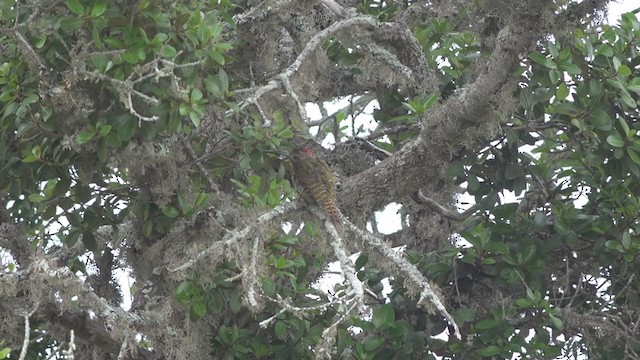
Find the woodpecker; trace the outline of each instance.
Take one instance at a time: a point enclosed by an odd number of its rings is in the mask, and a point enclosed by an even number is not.
[[[335,187],[335,177],[330,167],[324,160],[317,158],[311,149],[307,147],[301,147],[293,152],[289,157],[293,167],[293,174],[292,179],[297,192],[304,202],[310,205],[316,205],[325,211],[326,215],[337,228],[341,228],[340,211],[337,204],[337,197]]]

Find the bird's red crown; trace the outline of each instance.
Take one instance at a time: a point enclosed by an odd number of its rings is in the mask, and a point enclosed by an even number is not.
[[[315,155],[312,150],[308,147],[303,147],[301,150],[305,152],[308,156],[313,157],[315,157]]]

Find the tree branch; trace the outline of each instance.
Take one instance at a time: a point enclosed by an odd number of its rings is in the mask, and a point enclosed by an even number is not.
[[[87,284],[66,268],[58,268],[51,259],[43,258],[34,261],[28,268],[0,276],[0,288],[11,289],[41,289],[43,283],[47,283],[47,288],[42,290],[55,289],[57,299],[47,299],[45,295],[36,297],[40,303],[33,315],[37,317],[43,317],[51,325],[59,325],[67,329],[73,329],[78,336],[110,353],[119,354],[120,343],[113,337],[117,334],[127,333],[131,329],[141,330],[153,326],[147,320],[136,314],[128,312],[119,307],[112,306],[104,299],[98,296],[89,288]],[[77,308],[62,309],[59,301],[70,299],[77,296]],[[7,293],[2,293],[1,302],[8,304],[16,304],[22,300]],[[138,349],[142,359],[152,359],[151,353],[142,349]]]
[[[234,245],[238,241],[248,236],[253,228],[259,224],[263,224],[273,219],[277,216],[285,213],[295,208],[295,204],[291,203],[285,203],[287,204],[277,206],[273,209],[257,218],[253,223],[240,230],[230,231],[224,239],[216,242],[201,252],[193,256],[180,266],[169,270],[171,272],[176,272],[185,270],[195,265],[199,261],[213,253],[221,247],[225,247]]]
[[[480,144],[480,139],[477,134],[479,127],[494,120],[491,101],[498,96],[503,87],[512,83],[514,70],[520,63],[521,55],[535,45],[542,32],[537,26],[534,15],[521,18],[521,23],[507,26],[500,32],[495,48],[483,71],[474,82],[464,88],[445,102],[427,113],[423,122],[421,135],[408,143],[395,154],[378,165],[351,177],[346,180],[339,192],[341,207],[346,214],[360,212],[364,209],[377,209],[397,199],[415,192],[427,182],[436,180],[444,171],[438,167],[449,163],[451,156],[467,147]],[[474,144],[464,142],[459,139],[476,139]],[[477,114],[486,114],[480,118]]]
[[[479,205],[476,204],[468,209],[461,213],[456,212],[449,210],[445,208],[434,200],[423,195],[422,190],[419,190],[417,196],[417,202],[428,206],[433,210],[439,214],[449,218],[453,220],[459,221],[463,221],[473,214],[479,209]]]
[[[454,329],[454,335],[457,339],[461,340],[461,335],[457,324],[444,305],[430,283],[416,267],[377,237],[369,233],[365,232],[344,218],[344,221],[351,230],[359,237],[390,261],[397,269],[398,275],[405,276],[416,286],[420,289],[420,295],[417,304],[429,310],[430,305],[433,305]],[[410,293],[413,289],[407,288]]]

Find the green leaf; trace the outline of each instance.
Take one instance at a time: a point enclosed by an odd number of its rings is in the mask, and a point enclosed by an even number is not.
[[[467,177],[468,186],[468,190],[473,193],[473,192],[477,191],[480,187],[480,183],[477,176],[476,176],[472,174],[468,174],[470,175]]]
[[[240,299],[240,295],[238,291],[236,290],[232,290],[234,291],[231,291],[226,294],[229,306],[230,311],[234,314],[238,314],[240,312],[242,303]]]
[[[149,237],[151,234],[153,230],[153,225],[152,221],[145,221],[145,222],[143,226],[143,234],[145,237]]]
[[[212,314],[219,313],[223,308],[224,299],[220,291],[213,291],[213,292],[209,292],[207,295],[207,312]]]
[[[619,251],[619,252],[624,253],[625,251],[620,242],[621,241],[615,240],[610,240],[603,244],[609,249]]]
[[[6,347],[0,350],[0,359],[4,359],[8,357],[11,352],[11,348],[7,347]]]
[[[164,215],[170,218],[176,218],[179,214],[178,210],[171,206],[168,206],[164,208],[163,207],[162,211]]]
[[[395,312],[393,306],[389,304],[385,304],[374,310],[372,318],[372,322],[375,327],[379,329],[393,324],[395,321]]]
[[[529,58],[535,62],[539,64],[544,65],[547,59],[548,58],[544,55],[538,52],[533,52],[529,54]]]
[[[557,66],[553,60],[554,59],[548,58],[544,55],[538,52],[534,52],[529,55],[530,59],[539,64],[550,69],[555,69]]]
[[[446,171],[446,175],[450,178],[454,178],[460,176],[464,174],[464,167],[461,161],[453,161],[448,167]]]
[[[196,112],[195,111],[191,111],[190,113],[189,111],[189,116],[192,123],[195,127],[199,127],[200,123],[201,123],[201,119],[200,115]]]
[[[630,68],[626,65],[620,65],[617,69],[617,73],[622,76],[625,77],[626,77],[632,74],[632,72]]]
[[[568,87],[566,83],[562,82],[556,91],[556,96],[557,100],[564,100],[569,95],[569,91]]]
[[[139,59],[137,49],[129,49],[123,54],[122,55],[122,59],[126,61],[127,63],[131,64],[135,64],[139,62]]]
[[[370,352],[374,351],[379,348],[385,343],[385,339],[380,337],[371,337],[367,339],[366,339],[363,344],[366,351]]]
[[[568,102],[565,102],[555,105],[554,109],[554,113],[572,116],[577,116],[580,112],[581,111],[574,103]]]
[[[522,253],[522,259],[521,264],[525,264],[531,261],[536,252],[536,248],[535,245],[531,245]]]
[[[208,194],[201,192],[202,193],[198,193],[194,202],[194,206],[198,207],[204,204],[208,200],[209,196]]]
[[[211,78],[205,78],[204,81],[206,87],[213,97],[219,98],[223,98],[227,91],[229,86],[229,82],[227,74],[221,69],[218,74]]]
[[[169,58],[172,59],[176,57],[177,53],[177,51],[173,46],[169,45],[163,45],[160,50],[160,55],[165,58]]]
[[[189,108],[188,104],[184,103],[181,103],[179,106],[179,113],[181,116],[185,116],[186,115],[190,112],[190,108]]]
[[[634,150],[630,148],[627,148],[626,150],[629,157],[633,162],[639,165],[640,165],[640,155]]]
[[[279,133],[279,137],[284,139],[288,139],[292,138],[294,134],[292,129],[290,128],[286,128]]]
[[[38,193],[34,194],[30,194],[28,197],[29,201],[34,203],[38,203],[43,201],[46,200],[46,197],[40,194],[36,194]]]
[[[623,129],[624,130],[624,134],[628,136],[632,136],[630,134],[630,129],[627,123],[623,117],[619,117],[618,120],[618,121]]]
[[[85,15],[85,9],[83,5],[81,4],[79,0],[66,0],[66,4],[68,9],[73,13],[81,16]]]
[[[559,330],[563,330],[564,327],[563,324],[562,320],[554,316],[551,316],[551,319],[555,327]]]
[[[452,315],[456,321],[456,322],[460,324],[466,322],[470,322],[474,320],[475,318],[475,313],[473,310],[466,308],[462,307],[453,311]]]
[[[59,181],[57,182],[52,195],[55,196],[65,196],[70,187],[71,181],[68,177],[64,177]]]
[[[207,311],[206,309],[206,305],[202,302],[197,302],[192,305],[192,309],[191,309],[193,312],[197,317],[197,318],[201,318],[206,315]]]
[[[98,250],[98,249],[95,237],[92,231],[84,231],[82,235],[82,242],[85,247],[89,250],[94,252]]]
[[[95,18],[100,16],[106,12],[107,8],[106,4],[101,3],[97,3],[91,10],[91,17],[93,17]]]
[[[489,345],[489,346],[482,348],[478,349],[476,352],[481,356],[487,357],[494,356],[500,353],[501,349],[497,346],[493,345]]]
[[[624,232],[623,234],[621,243],[624,249],[629,249],[631,242],[630,234],[628,232]]]
[[[495,259],[491,258],[483,258],[482,260],[482,264],[485,265],[493,265],[497,263]]]
[[[31,163],[35,162],[39,160],[39,157],[32,153],[28,153],[21,161],[21,162],[26,163]]]
[[[356,259],[355,264],[355,269],[358,270],[362,269],[366,264],[368,261],[368,256],[365,254],[363,253]]]
[[[200,101],[203,97],[203,93],[197,88],[194,88],[191,92],[191,94],[190,99],[191,103],[196,103]]]
[[[104,139],[100,139],[97,144],[97,147],[96,152],[101,163],[106,163],[108,159],[106,141],[105,143]]]
[[[39,49],[43,47],[46,42],[48,36],[44,35],[40,37],[35,44],[35,47]],[[1,97],[0,100],[1,101],[2,101]]]
[[[505,244],[500,242],[492,241],[493,242],[489,242],[485,245],[485,249],[490,252],[494,254],[506,255],[509,254],[509,247]]]
[[[594,126],[600,130],[607,131],[612,128],[612,122],[609,114],[602,110],[597,109],[590,112],[591,122]]]
[[[60,27],[62,30],[67,32],[76,30],[83,26],[85,22],[85,19],[81,18],[73,17],[66,17],[60,20]]]
[[[522,308],[528,308],[532,307],[532,304],[530,300],[524,298],[520,298],[516,300],[515,304]]]
[[[209,52],[209,54],[210,58],[215,61],[220,65],[224,65],[225,64],[225,60],[224,56],[220,52],[213,50]]]
[[[204,81],[207,90],[213,97],[217,98],[221,98],[223,95],[223,91],[220,85],[214,80],[216,79],[209,78],[205,78]]]
[[[495,319],[486,319],[480,321],[475,325],[475,329],[480,330],[484,330],[494,328],[498,326],[498,321]]]
[[[562,70],[566,71],[568,74],[573,75],[577,75],[581,74],[581,68],[576,65],[572,63],[567,62],[563,62],[559,64],[559,68]]]
[[[285,340],[286,338],[286,324],[282,321],[277,321],[274,327],[274,331],[278,339]]]
[[[96,134],[94,129],[87,129],[82,131],[76,135],[76,143],[80,145],[84,144],[92,140]]]
[[[602,44],[597,47],[596,46],[595,53],[603,55],[607,57],[611,57],[614,55],[614,51],[611,45],[607,44]]]
[[[624,105],[625,105],[629,108],[635,110],[636,106],[637,106],[635,101],[630,95],[626,89],[623,89],[622,93],[621,94],[620,99]]]
[[[72,229],[69,234],[68,236],[64,237],[63,241],[66,246],[70,247],[76,244],[78,239],[79,239],[80,233],[80,232],[75,229]]]
[[[557,70],[553,69],[551,70],[549,70],[548,75],[550,80],[552,84],[555,84],[561,81],[562,79],[563,73]]]
[[[624,147],[625,143],[623,139],[621,138],[619,134],[615,133],[608,136],[606,140],[610,145],[617,148],[621,148]]]
[[[177,301],[187,306],[190,302],[190,297],[191,295],[189,291],[191,287],[191,286],[190,282],[185,280],[178,285],[175,290],[175,294]]]
[[[516,164],[510,164],[506,167],[505,172],[505,177],[507,180],[511,180],[515,179],[524,175],[524,171],[520,165]]]

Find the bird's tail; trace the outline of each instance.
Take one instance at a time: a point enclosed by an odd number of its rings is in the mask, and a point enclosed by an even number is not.
[[[341,219],[341,217],[340,210],[335,206],[330,206],[326,207],[326,212],[328,217],[336,228],[336,229],[340,230],[343,226]]]

